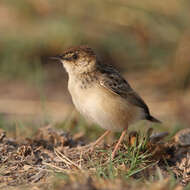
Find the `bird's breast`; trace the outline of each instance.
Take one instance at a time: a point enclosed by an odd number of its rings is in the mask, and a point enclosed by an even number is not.
[[[76,82],[74,85],[74,83],[70,83],[69,86],[69,91],[72,97],[72,100],[75,106],[81,114],[82,114],[89,119],[93,119],[93,117],[95,117],[97,111],[100,109],[101,97],[97,91],[97,88],[95,84],[89,85],[88,85],[84,87],[79,83]]]
[[[69,84],[69,90],[74,104],[77,109],[82,115],[98,124],[103,128],[111,130],[119,131],[125,128],[131,123],[142,115],[140,110],[138,110],[136,106],[133,106],[130,104],[124,99],[117,95],[111,93],[106,89],[95,83],[88,85],[88,88],[81,88],[80,83],[73,82],[75,81],[70,81]]]

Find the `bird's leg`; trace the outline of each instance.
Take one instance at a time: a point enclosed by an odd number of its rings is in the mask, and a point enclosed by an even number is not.
[[[112,131],[108,130],[104,133],[104,134],[99,137],[92,145],[90,149],[91,152],[94,150],[95,146],[99,144],[104,138],[106,136]]]
[[[127,131],[127,129],[125,129],[122,133],[114,149],[112,153],[111,158],[113,160],[117,151],[119,147],[119,146],[123,140],[124,137]]]

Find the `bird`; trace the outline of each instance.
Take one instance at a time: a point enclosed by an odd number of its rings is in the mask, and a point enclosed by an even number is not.
[[[71,95],[73,103],[78,111],[87,119],[97,124],[101,127],[106,130],[103,135],[98,138],[93,144],[91,148],[94,149],[96,145],[100,143],[111,131],[118,131],[122,133],[112,152],[111,159],[114,159],[119,147],[123,140],[129,126],[134,123],[140,120],[148,120],[152,122],[160,123],[160,121],[151,115],[148,107],[144,101],[139,95],[124,78],[112,65],[105,63],[101,61],[92,48],[87,45],[81,45],[79,46],[71,47],[67,49],[62,53],[51,58],[57,60],[63,64],[63,66],[68,74],[68,89]]]

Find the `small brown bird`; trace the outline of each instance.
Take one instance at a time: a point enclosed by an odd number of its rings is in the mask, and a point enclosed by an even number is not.
[[[154,122],[161,122],[152,116],[151,117],[149,110],[147,106],[140,96],[134,91],[126,80],[121,76],[119,72],[110,65],[105,64],[101,63],[94,52],[90,47],[86,46],[79,46],[77,47],[69,48],[61,55],[53,57],[55,59],[60,60],[68,73],[69,77],[68,86],[69,91],[72,97],[73,102],[79,112],[87,118],[92,120],[103,128],[107,130],[101,137],[97,139],[93,145],[92,149],[107,135],[112,131],[123,131],[112,153],[112,160],[117,152],[119,146],[123,139],[129,125],[139,120],[144,119]]]

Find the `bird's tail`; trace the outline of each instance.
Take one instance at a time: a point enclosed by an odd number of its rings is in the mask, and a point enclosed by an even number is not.
[[[146,119],[152,122],[161,123],[162,123],[162,122],[150,115],[146,117]]]

